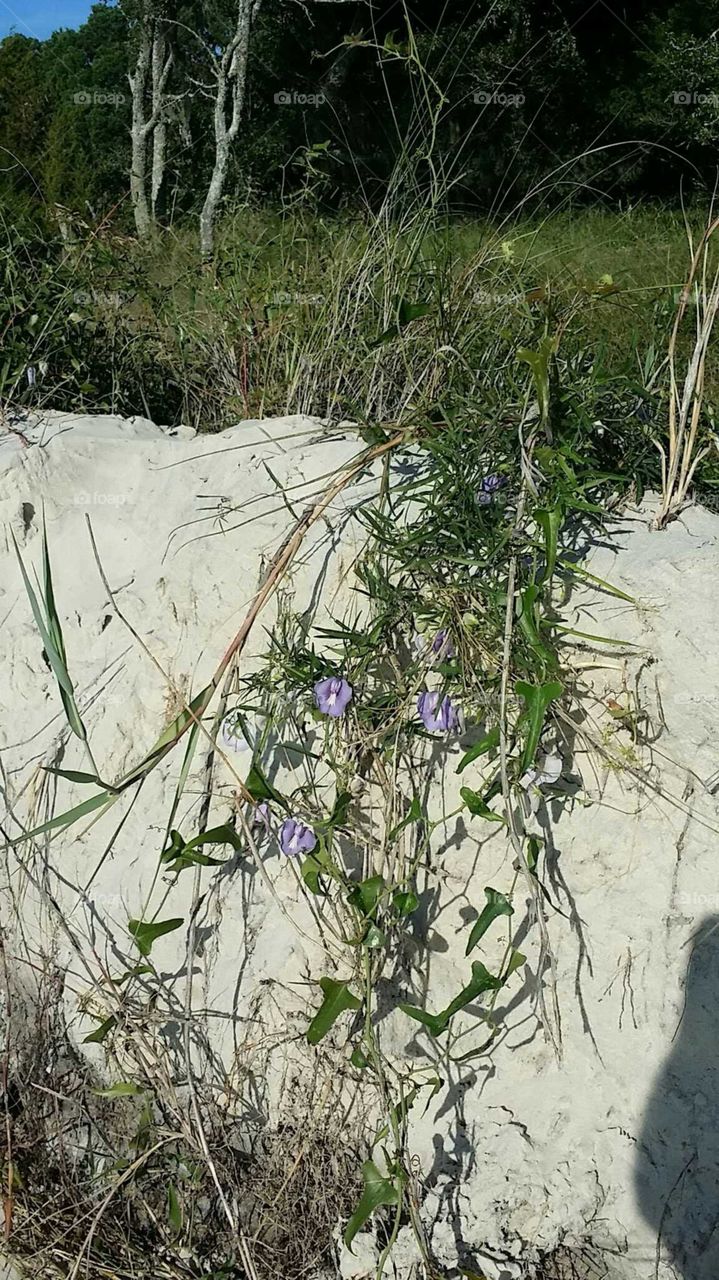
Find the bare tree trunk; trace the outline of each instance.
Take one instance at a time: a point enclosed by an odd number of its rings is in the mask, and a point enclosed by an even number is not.
[[[166,37],[163,29],[158,26],[153,40],[152,53],[152,113],[156,120],[153,136],[152,176],[151,181],[151,205],[153,222],[157,221],[157,209],[165,173],[167,130],[167,105],[164,99],[163,70],[166,58]]]
[[[154,223],[155,193],[155,155],[153,152],[152,205],[148,199],[147,184],[147,155],[149,139],[164,114],[165,106],[165,87],[172,63],[172,52],[166,53],[166,43],[160,20],[145,14],[140,29],[140,38],[134,72],[129,73],[132,108],[130,190],[137,235],[143,239],[151,232]],[[152,70],[152,103],[150,116],[146,116],[146,99],[150,70]],[[159,173],[164,173],[164,142],[157,154]],[[161,170],[159,166],[159,154],[163,156]]]
[[[214,229],[218,207],[223,194],[232,147],[238,133],[245,99],[251,26],[259,11],[261,0],[237,0],[237,16],[234,34],[220,57],[215,58],[214,68],[216,83],[213,117],[215,146],[215,157],[213,170],[200,217],[200,245],[203,258],[208,259],[212,256],[214,245]]]
[[[145,117],[145,92],[152,45],[149,27],[143,22],[134,73],[129,74],[132,108],[130,188],[133,212],[138,236],[142,239],[149,234],[151,223],[146,187],[147,133]]]

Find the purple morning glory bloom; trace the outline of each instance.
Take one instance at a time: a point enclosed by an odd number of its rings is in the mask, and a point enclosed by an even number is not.
[[[480,505],[487,505],[491,504],[495,496],[503,487],[505,483],[505,478],[498,474],[488,474],[482,480],[480,489],[476,496],[477,500]]]
[[[453,704],[448,694],[441,698],[438,691],[421,692],[417,700],[417,710],[426,729],[430,732],[449,732],[459,730],[461,723],[460,712]]]
[[[239,710],[229,712],[224,718],[221,727],[221,735],[224,743],[234,751],[244,751],[250,749],[244,731],[244,717]]]
[[[450,659],[455,656],[455,650],[450,636],[446,629],[441,629],[434,638],[431,648],[432,653],[446,659]]]
[[[270,835],[270,810],[267,802],[263,801],[255,805],[251,820],[253,829],[263,829],[266,835]]]
[[[279,841],[282,851],[289,856],[298,856],[303,853],[309,853],[316,847],[317,841],[315,833],[311,827],[296,818],[288,818],[282,824],[279,831]]]
[[[331,677],[318,681],[314,686],[314,695],[317,706],[321,713],[337,718],[342,715],[346,709],[353,696],[353,690],[349,683],[342,677]]]

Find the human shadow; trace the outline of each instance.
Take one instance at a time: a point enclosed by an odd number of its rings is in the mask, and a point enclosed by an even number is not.
[[[638,1144],[634,1179],[636,1197],[642,1214],[656,1233],[656,1262],[652,1274],[667,1274],[659,1266],[669,1262],[678,1280],[716,1280],[719,1275],[719,914],[706,917],[694,937],[686,975],[683,1005],[669,1056],[652,1087]]]

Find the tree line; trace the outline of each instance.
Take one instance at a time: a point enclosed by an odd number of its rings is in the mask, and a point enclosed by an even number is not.
[[[212,253],[215,222],[224,200],[295,200],[335,207],[378,204],[401,157],[413,159],[413,175],[439,185],[456,210],[505,211],[539,188],[582,193],[583,198],[633,199],[713,184],[719,135],[719,0],[588,5],[580,0],[300,0],[119,0],[95,4],[87,21],[76,30],[60,30],[44,41],[13,33],[0,43],[0,196],[130,222],[140,237],[178,216],[197,215],[202,253]]]

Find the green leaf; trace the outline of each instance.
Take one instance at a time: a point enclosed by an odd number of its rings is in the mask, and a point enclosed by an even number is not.
[[[318,981],[324,995],[320,1008],[312,1020],[307,1031],[307,1039],[310,1044],[317,1044],[329,1031],[337,1019],[343,1012],[351,1010],[355,1011],[361,1007],[361,1000],[350,992],[347,982],[339,981],[325,977]]]
[[[183,853],[187,853],[205,843],[220,844],[230,844],[237,851],[242,851],[244,847],[240,838],[234,828],[227,824],[223,824],[214,828],[202,832],[190,839],[184,847]]]
[[[174,918],[159,922],[149,922],[134,920],[128,921],[128,931],[133,938],[141,955],[145,957],[149,955],[153,944],[158,938],[178,929],[184,924],[184,918]]]
[[[466,767],[475,760],[498,746],[500,738],[500,731],[499,726],[495,726],[479,741],[471,746],[462,758],[456,770],[456,774],[461,774]]]
[[[151,750],[131,772],[123,777],[120,784],[123,789],[138,781],[168,753],[190,725],[195,725],[196,718],[200,718],[206,709],[214,691],[214,687],[211,683],[192,699],[187,708],[182,711],[161,734]]]
[[[401,1197],[401,1192],[395,1183],[380,1173],[373,1161],[369,1160],[362,1165],[362,1173],[364,1190],[361,1198],[345,1229],[344,1240],[346,1247],[351,1250],[352,1243],[357,1233],[365,1224],[376,1209],[382,1206],[399,1206]]]
[[[559,530],[562,522],[562,511],[560,505],[550,509],[539,509],[534,512],[534,518],[544,534],[546,565],[543,577],[544,582],[550,581],[553,575],[556,563]]]
[[[348,811],[353,799],[352,794],[347,791],[339,793],[336,797],[332,812],[328,818],[322,820],[316,824],[316,830],[321,831],[330,832],[336,827],[346,825]]]
[[[139,1085],[134,1082],[117,1082],[117,1083],[105,1089],[97,1089],[92,1092],[97,1096],[107,1098],[112,1098],[134,1096],[139,1096],[145,1092]]]
[[[506,970],[502,976],[502,984],[506,983],[510,976],[522,966],[526,963],[526,956],[514,949],[513,949],[509,958]]]
[[[411,303],[402,297],[397,304],[397,322],[386,329],[379,337],[369,344],[371,349],[381,346],[398,337],[403,329],[412,322],[430,313],[432,304],[426,303]]]
[[[507,897],[502,893],[490,887],[485,887],[486,904],[472,928],[467,945],[465,954],[469,955],[487,931],[495,919],[501,916],[512,916],[513,908]]]
[[[172,1183],[168,1183],[167,1190],[167,1198],[168,1220],[173,1235],[179,1235],[182,1229],[183,1221],[182,1207],[176,1189]]]
[[[393,894],[393,904],[399,915],[403,918],[416,910],[419,904],[419,900],[416,894],[410,890],[404,890],[396,889]]]
[[[91,1043],[103,1043],[110,1032],[117,1024],[117,1019],[112,1016],[101,1022],[97,1028],[83,1039],[82,1043],[86,1044]]]
[[[359,1070],[365,1070],[370,1064],[370,1060],[360,1046],[356,1046],[353,1051],[350,1057],[350,1064]]]
[[[286,808],[283,797],[269,782],[257,764],[253,763],[244,785],[251,796],[256,802],[267,800],[273,800]]]
[[[172,830],[170,834],[171,842],[161,855],[161,862],[172,864],[171,869],[177,873],[192,866],[220,866],[227,860],[214,858],[197,850],[204,844],[231,844],[236,851],[242,851],[244,847],[241,840],[234,829],[226,823],[217,827],[200,833],[186,843],[179,832]]]
[[[433,1036],[437,1037],[446,1030],[453,1016],[485,991],[501,989],[504,980],[492,975],[481,962],[475,961],[472,965],[472,979],[442,1012],[434,1015],[418,1007],[400,1003],[400,1009],[413,1019],[425,1025]]]
[[[362,945],[375,949],[384,948],[387,944],[387,938],[383,931],[375,924],[371,923],[362,940]]]
[[[110,784],[100,779],[97,774],[71,770],[65,770],[57,767],[49,766],[43,766],[44,771],[61,777],[68,780],[82,784],[93,783],[104,788],[109,793],[117,793],[117,788]]]
[[[385,881],[381,875],[375,875],[355,886],[347,895],[347,901],[361,912],[365,917],[371,917],[374,913],[381,896],[385,888]]]
[[[84,742],[88,738],[75,701],[73,685],[68,672],[61,626],[55,606],[45,524],[43,517],[43,532],[42,555],[44,575],[44,589],[43,610],[26,571],[14,533],[12,537],[24,584],[35,620],[43,642],[44,649],[56,680],[68,723],[73,733]]]
[[[539,341],[537,351],[521,347],[517,352],[517,358],[530,366],[532,372],[540,413],[540,424],[544,427],[548,423],[550,406],[550,378],[549,373],[551,360],[558,348],[558,337],[545,334]]]
[[[119,792],[111,795],[104,793],[91,797],[74,808],[56,816],[14,840],[12,844],[16,846],[39,835],[54,829],[68,827],[95,810],[105,806],[109,807],[117,800]]]
[[[527,586],[521,596],[520,608],[517,619],[520,628],[531,646],[547,667],[556,667],[557,663],[555,654],[545,645],[537,625],[536,614],[537,601],[539,596],[539,587],[535,585]]]
[[[473,815],[482,817],[489,821],[505,824],[506,820],[503,816],[492,811],[486,801],[470,788],[463,786],[460,790],[460,796],[469,810]]]
[[[531,874],[535,874],[538,863],[541,848],[540,841],[535,835],[528,837],[526,857],[527,867]]]
[[[552,701],[560,697],[564,687],[557,681],[548,682],[541,685],[536,685],[520,680],[515,683],[515,693],[524,700],[528,725],[527,737],[520,762],[520,774],[524,772],[533,762],[545,720],[547,710]]]
[[[598,586],[612,596],[634,605],[638,602],[636,598],[620,590],[604,579],[593,574],[576,563],[560,559],[559,563],[561,567],[571,574]]]
[[[342,874],[332,860],[331,856],[324,844],[320,843],[315,849],[307,855],[302,864],[301,875],[304,882],[313,894],[318,895],[324,892],[321,882],[321,877],[325,876],[342,882]]]

